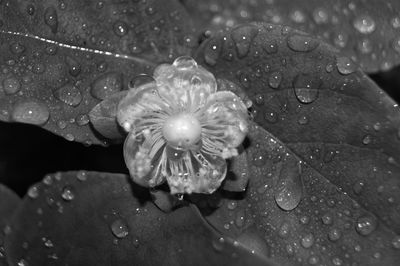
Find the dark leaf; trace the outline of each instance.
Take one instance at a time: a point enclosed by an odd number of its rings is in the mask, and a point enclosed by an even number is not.
[[[216,30],[220,28],[231,27],[245,22],[260,21],[290,26],[321,37],[348,56],[359,62],[364,71],[373,72],[380,70],[387,70],[400,62],[400,2],[396,0],[382,2],[358,0],[354,1],[344,0],[336,1],[322,0],[294,1],[290,0],[268,1],[257,1],[238,0],[218,1],[210,0],[206,1],[184,0],[183,2],[192,16],[202,26],[206,29]]]
[[[271,256],[277,257],[277,261],[287,261],[286,257],[293,253],[292,263],[299,258],[305,264],[309,263],[308,259],[315,262],[311,251],[322,261],[329,264],[357,261],[362,265],[376,264],[393,265],[398,253],[400,228],[400,165],[400,154],[399,137],[400,119],[398,105],[366,77],[351,60],[336,53],[335,49],[314,38],[289,28],[264,24],[252,24],[239,27],[229,32],[219,34],[205,43],[198,52],[197,60],[202,61],[218,78],[230,80],[242,86],[254,103],[253,114],[255,121],[268,132],[257,132],[250,130],[250,138],[252,175],[242,208],[236,207],[233,215],[226,210],[212,216],[219,229],[224,225],[234,232],[229,235],[239,235],[256,228],[271,247]],[[290,231],[290,240],[280,240],[279,234],[282,226]],[[301,223],[303,215],[308,222]],[[328,240],[338,236],[340,240]],[[235,221],[239,221],[239,231]],[[227,202],[236,206],[240,204]]]
[[[8,188],[0,184],[0,266],[8,265],[5,258],[6,254],[4,248],[4,235],[9,229],[8,224],[14,212],[19,205],[21,200],[15,193]]]
[[[0,62],[1,66],[0,83],[3,87],[0,91],[0,119],[4,121],[14,121],[41,126],[72,141],[101,144],[107,139],[94,132],[89,122],[88,112],[99,102],[117,92],[127,89],[130,81],[136,76],[142,73],[152,74],[153,66],[175,59],[178,55],[189,54],[191,49],[197,45],[189,18],[177,1],[170,1],[168,5],[163,5],[162,1],[155,0],[147,1],[124,1],[120,3],[111,0],[98,2],[88,1],[70,1],[56,5],[51,1],[20,1],[1,2],[0,10],[2,19],[0,31]]]
[[[194,207],[183,207],[168,214],[161,211],[147,200],[149,196],[147,191],[130,183],[127,176],[122,175],[80,171],[80,172],[59,173],[45,178],[42,184],[37,184],[31,188],[21,207],[17,211],[11,223],[11,231],[6,238],[6,250],[12,265],[25,262],[29,265],[184,265],[271,265],[261,257],[251,254],[249,250],[229,238],[224,238],[205,224]]]

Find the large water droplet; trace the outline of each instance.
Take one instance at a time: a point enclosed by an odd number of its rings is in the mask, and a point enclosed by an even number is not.
[[[9,77],[9,78],[4,79],[2,85],[3,83],[3,89],[6,94],[13,94],[17,93],[20,89],[21,88],[21,84],[19,80],[17,78],[13,77]]]
[[[45,124],[48,120],[50,115],[49,111],[47,107],[44,103],[34,100],[25,100],[27,101],[17,102],[12,111],[12,120],[17,122],[37,125],[41,125]]]
[[[377,223],[376,219],[370,216],[362,216],[357,219],[357,222],[355,227],[357,232],[362,235],[366,236],[370,234],[376,229]]]
[[[369,34],[373,32],[376,28],[376,24],[374,20],[368,15],[361,15],[356,17],[353,23],[353,25],[357,31],[358,30],[360,33],[365,34]]]
[[[293,35],[288,37],[287,41],[289,48],[290,48],[295,51],[300,52],[308,52],[313,50],[317,48],[319,44],[320,43],[316,40],[308,36],[298,35]]]
[[[314,102],[318,97],[320,84],[320,80],[318,79],[313,78],[308,75],[301,74],[297,75],[293,82],[293,86],[296,97],[300,102],[306,104]]]
[[[293,209],[297,207],[301,200],[303,191],[303,186],[301,178],[301,169],[300,165],[296,159],[289,156],[284,162],[281,169],[277,182],[274,188],[274,194],[275,200],[278,206],[284,210],[288,211]]]
[[[340,74],[347,75],[352,73],[356,71],[357,70],[357,66],[350,58],[346,57],[341,57],[337,58],[337,68]]]
[[[186,69],[197,68],[197,63],[192,57],[188,56],[180,56],[182,57],[178,57],[173,63],[173,65],[179,69]]]
[[[74,107],[78,106],[81,102],[82,100],[82,96],[80,91],[77,87],[70,83],[69,83],[54,91],[54,96],[58,99],[66,104]]]
[[[125,238],[129,233],[129,229],[127,225],[123,220],[119,219],[116,219],[111,225],[111,230],[114,235],[118,238]]]
[[[58,22],[58,18],[56,9],[53,7],[49,7],[45,9],[44,18],[45,24],[49,26],[51,30],[54,34],[57,32]]]
[[[102,100],[122,90],[122,75],[119,73],[114,72],[110,72],[100,76],[93,82],[91,90],[91,94],[96,98]]]

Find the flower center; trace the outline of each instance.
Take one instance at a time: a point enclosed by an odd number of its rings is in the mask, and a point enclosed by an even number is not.
[[[201,136],[201,127],[200,123],[197,118],[190,114],[179,114],[170,117],[166,120],[163,126],[163,135],[170,146],[176,149],[187,150],[196,145],[196,143],[200,140]]]

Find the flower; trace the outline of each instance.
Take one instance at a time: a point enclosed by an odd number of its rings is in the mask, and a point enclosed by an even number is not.
[[[171,65],[165,64],[158,66],[154,72],[154,81],[132,88],[119,104],[118,109],[118,122],[129,133],[124,145],[124,157],[131,176],[136,183],[149,187],[157,186],[167,180],[171,194],[195,193],[212,193],[218,188],[225,177],[227,170],[226,159],[238,154],[237,147],[243,142],[248,130],[248,112],[246,106],[240,98],[231,91],[217,91],[217,82],[212,74],[199,65],[190,57],[180,57]]]

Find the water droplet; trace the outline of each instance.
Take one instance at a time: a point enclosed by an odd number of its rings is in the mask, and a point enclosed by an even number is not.
[[[367,145],[371,143],[372,141],[372,136],[368,134],[364,136],[362,142],[364,145]]]
[[[400,236],[397,236],[393,238],[392,243],[393,248],[398,249],[400,249]]]
[[[54,245],[50,239],[44,239],[44,243],[45,247],[50,248],[54,247]]]
[[[364,183],[360,181],[361,182],[357,182],[353,185],[353,189],[354,193],[358,195],[361,194],[361,193],[363,189],[365,184]]]
[[[118,238],[125,238],[129,233],[129,229],[127,225],[123,220],[119,219],[117,220],[115,220],[111,225],[111,230],[115,237],[116,236]]]
[[[332,259],[332,262],[334,266],[340,266],[344,263],[343,262],[340,258],[336,257]]]
[[[301,168],[299,163],[293,158],[289,157],[284,163],[282,167],[279,175],[279,179],[275,185],[274,191],[274,195],[277,205],[284,210],[288,211],[292,210],[297,207],[301,200],[303,192],[303,186],[301,178]]]
[[[217,62],[220,52],[220,48],[221,50],[219,43],[215,40],[213,40],[207,45],[204,51],[204,58],[205,62],[211,66],[214,66]]]
[[[321,84],[319,79],[312,78],[311,76],[307,75],[300,74],[298,75],[297,75],[293,82],[293,86],[296,97],[301,103],[308,104],[313,102],[318,98],[319,90]]]
[[[116,21],[113,26],[114,33],[118,36],[121,37],[127,34],[128,32],[128,26],[125,22],[121,21]]]
[[[85,171],[79,171],[77,174],[77,179],[80,181],[86,181],[87,179],[87,172]]]
[[[373,32],[376,28],[376,24],[374,20],[368,15],[361,15],[356,17],[353,23],[354,28],[363,34],[369,34]]]
[[[12,53],[16,54],[20,54],[25,51],[25,46],[18,42],[17,42],[10,44],[10,49]]]
[[[352,73],[356,71],[357,70],[357,66],[350,58],[346,57],[341,57],[337,58],[337,68],[340,74],[347,75]]]
[[[217,251],[220,252],[222,251],[224,247],[225,239],[223,237],[219,237],[221,238],[215,239],[213,240],[212,243],[213,248]]]
[[[313,12],[313,18],[317,25],[318,24],[325,24],[329,22],[329,18],[327,10],[324,8],[316,8]]]
[[[324,215],[323,215],[321,219],[322,219],[322,222],[326,225],[331,225],[333,222],[333,217],[331,215],[327,214],[326,214]]]
[[[273,112],[267,112],[264,117],[264,118],[267,122],[272,123],[272,124],[277,122],[278,121],[278,117],[277,113]]]
[[[236,209],[237,205],[237,201],[229,201],[227,205],[227,207],[229,210],[233,210]]]
[[[31,186],[28,190],[27,194],[30,198],[34,199],[38,198],[39,194],[39,188],[35,185],[33,186]]]
[[[92,96],[100,100],[103,100],[108,97],[122,90],[122,75],[119,73],[114,72],[110,72],[103,75],[102,75],[95,80],[92,85],[91,92]]]
[[[188,56],[180,56],[182,57],[178,57],[173,63],[173,65],[179,69],[188,69],[197,68],[197,63],[192,57]],[[146,77],[150,77],[152,76],[148,76]]]
[[[328,238],[332,241],[336,241],[340,239],[341,237],[341,232],[340,230],[336,228],[331,228],[333,229],[329,230],[328,234]]]
[[[53,7],[49,7],[45,9],[44,18],[45,24],[49,26],[53,34],[54,34],[57,32],[58,22],[58,18],[56,9]]]
[[[252,159],[253,164],[257,167],[261,167],[265,166],[265,165],[267,161],[267,156],[266,152],[261,149],[259,149],[253,154]]]
[[[246,56],[249,52],[252,41],[256,35],[257,34],[257,30],[252,26],[242,26],[237,28],[236,28],[232,31],[231,36],[235,44],[237,54],[239,58],[242,58]]]
[[[17,264],[19,266],[29,266],[28,262],[24,259],[20,259]]]
[[[317,48],[319,44],[319,42],[311,37],[307,36],[299,35],[293,35],[288,37],[287,41],[289,48],[290,48],[295,51],[300,52],[309,52]]]
[[[274,89],[276,89],[280,86],[282,79],[282,74],[279,72],[273,72],[269,77],[268,82],[269,86]]]
[[[13,94],[17,93],[20,89],[21,88],[21,84],[19,80],[17,78],[13,77],[9,77],[9,78],[4,79],[2,85],[3,83],[3,89],[6,94]]]
[[[308,122],[308,120],[307,116],[302,116],[298,119],[298,123],[301,125],[306,125]]]
[[[26,12],[29,13],[27,14],[31,16],[34,15],[35,11],[35,8],[33,4],[28,4],[26,8]]]
[[[76,122],[79,126],[83,126],[88,124],[90,121],[89,116],[86,114],[81,114],[77,116],[75,120],[76,120]]]
[[[277,40],[271,39],[273,40],[266,40],[263,42],[262,43],[262,47],[264,51],[268,54],[274,54],[278,52],[278,45],[276,41]]]
[[[305,248],[310,248],[314,243],[314,238],[313,233],[312,235],[311,233],[306,235],[301,238],[301,245]]]
[[[41,125],[45,124],[48,120],[50,115],[49,111],[46,105],[41,102],[34,100],[27,100],[16,103],[12,111],[12,120],[17,122],[37,125]]]
[[[345,32],[340,32],[334,37],[333,41],[336,46],[340,48],[345,48],[348,42],[349,37],[348,36]]]
[[[63,102],[68,105],[75,107],[79,105],[81,103],[82,99],[82,95],[80,91],[77,87],[70,83],[69,83],[54,91],[54,96],[59,100]]]
[[[377,226],[377,222],[376,219],[370,216],[362,216],[357,219],[357,222],[355,227],[357,232],[362,235],[366,236],[370,234],[375,230]]]
[[[279,236],[283,238],[287,237],[290,231],[290,225],[288,223],[284,222],[279,229]]]
[[[65,187],[64,187],[61,195],[64,200],[69,201],[73,200],[75,197],[75,195],[72,188],[73,187],[67,186]]]
[[[363,54],[368,54],[372,52],[373,48],[373,43],[368,39],[364,39],[360,41],[359,40],[357,47],[359,51]]]
[[[69,73],[73,76],[75,77],[78,76],[81,71],[81,65],[74,59],[68,56],[67,56],[65,61],[69,68]]]

